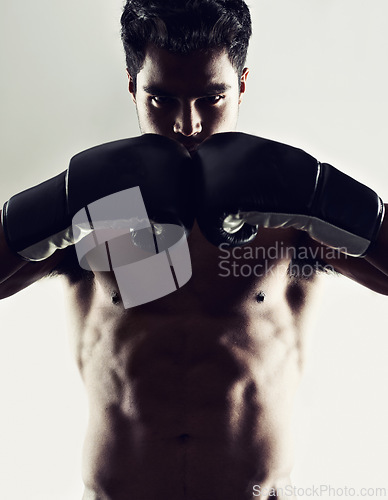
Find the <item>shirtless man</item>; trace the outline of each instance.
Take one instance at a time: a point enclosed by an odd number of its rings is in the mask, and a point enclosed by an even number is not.
[[[0,235],[0,296],[4,299],[43,277],[53,273],[65,274],[77,321],[78,363],[89,395],[90,419],[84,451],[85,500],[190,500],[240,500],[254,498],[254,492],[285,485],[292,466],[289,428],[294,394],[301,374],[306,318],[318,278],[313,270],[326,265],[379,293],[388,294],[388,220],[384,218],[379,232],[365,258],[350,257],[316,242],[306,232],[295,229],[259,228],[257,238],[233,250],[218,248],[202,235],[208,232],[205,209],[200,230],[196,222],[188,237],[192,266],[192,279],[174,293],[134,308],[125,308],[113,272],[85,272],[78,264],[72,245],[39,262],[29,262],[20,258],[12,247],[12,213]],[[246,88],[248,72],[244,64],[250,32],[250,21],[246,6],[240,1],[198,1],[195,8],[170,9],[161,1],[128,1],[123,16],[123,36],[126,48],[130,92],[135,103],[142,133],[156,133],[181,142],[194,156],[200,143],[213,134],[235,130],[239,106]],[[245,277],[225,272],[226,251],[230,269],[241,264],[241,255],[254,255],[248,262],[260,271]],[[202,21],[202,36],[188,37],[186,46],[180,42],[180,34],[193,34],[199,17]],[[319,255],[319,263],[297,258],[303,248],[306,256]],[[165,44],[165,27],[159,19],[165,19],[171,36],[170,45]],[[219,8],[225,2],[226,9],[222,17]],[[41,222],[29,220],[30,227]],[[159,21],[149,23],[150,16]],[[298,249],[295,253],[281,249]]]

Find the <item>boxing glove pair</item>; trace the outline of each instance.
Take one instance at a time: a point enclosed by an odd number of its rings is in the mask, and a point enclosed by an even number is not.
[[[303,151],[280,143],[241,133],[218,133],[203,142],[193,157],[177,142],[159,135],[147,134],[140,137],[113,142],[87,150],[72,158],[68,170],[50,180],[13,197],[4,205],[2,221],[8,245],[26,260],[44,260],[56,250],[81,241],[88,236],[95,238],[94,233],[114,230],[119,235],[129,231],[134,235],[150,226],[155,227],[163,234],[168,227],[182,227],[187,235],[191,231],[195,216],[203,234],[213,244],[242,245],[254,240],[259,227],[272,228],[293,227],[307,232],[314,240],[353,256],[364,256],[377,237],[384,214],[384,205],[376,193],[328,164],[322,163]],[[98,202],[120,192],[125,193],[116,207]],[[143,198],[145,209],[131,211],[131,200],[139,200],[139,196]],[[90,212],[94,210],[98,217],[98,227],[94,226]],[[139,246],[147,246],[143,237],[139,238]],[[104,209],[111,212],[109,216],[103,213]]]

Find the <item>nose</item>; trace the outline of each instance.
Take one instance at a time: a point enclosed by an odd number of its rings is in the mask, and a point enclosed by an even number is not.
[[[185,103],[180,106],[179,112],[176,117],[173,128],[175,133],[179,133],[187,137],[193,136],[200,133],[202,131],[202,127],[201,118],[199,113],[195,106],[195,103]]]

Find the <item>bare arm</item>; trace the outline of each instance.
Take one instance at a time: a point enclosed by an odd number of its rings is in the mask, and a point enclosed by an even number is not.
[[[332,258],[332,249],[325,248],[318,243],[311,241],[313,247],[320,247],[326,255],[324,261],[342,274],[376,292],[381,294],[388,295],[388,206],[386,203],[385,208],[385,216],[377,240],[373,245],[365,258],[359,258],[351,257],[341,254],[338,257]]]
[[[48,274],[62,261],[64,253],[60,251],[55,252],[51,257],[41,262],[26,262],[10,250],[6,242],[2,226],[0,222],[0,300],[14,294],[30,285]],[[1,209],[0,214],[1,217]]]

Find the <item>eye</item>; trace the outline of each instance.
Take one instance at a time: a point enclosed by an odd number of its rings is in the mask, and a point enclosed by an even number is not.
[[[208,96],[204,98],[205,101],[210,104],[215,105],[219,103],[224,99],[225,99],[225,95],[216,95],[212,96]]]
[[[152,102],[157,105],[163,105],[168,104],[172,102],[172,98],[167,96],[152,96],[151,99]]]

